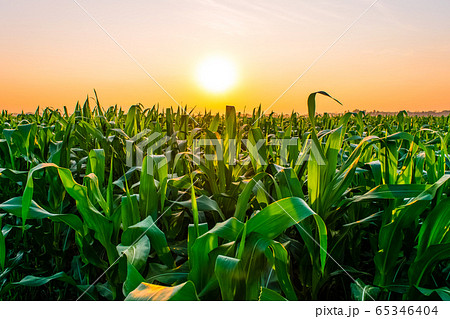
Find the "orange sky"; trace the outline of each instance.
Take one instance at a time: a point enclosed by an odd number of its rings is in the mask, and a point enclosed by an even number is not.
[[[235,105],[238,110],[250,109],[262,103],[263,109],[271,105],[282,92],[369,6],[373,0],[324,1],[210,0],[124,1],[98,0],[94,2],[77,0],[93,18],[181,104],[204,109],[224,110],[226,104]],[[318,112],[334,112],[356,109],[394,111],[405,109],[413,111],[450,109],[450,18],[450,2],[445,0],[426,1],[414,0],[385,1],[380,0],[272,107],[275,112],[289,112],[293,109],[306,114],[306,100],[309,93],[323,89],[344,103],[343,107],[320,98]],[[42,0],[38,1],[15,0],[0,4],[0,108],[13,112],[34,111],[37,106],[60,108],[65,105],[72,110],[77,100],[82,101],[96,89],[103,106],[117,104],[126,108],[139,102],[148,107],[159,102],[163,107],[176,105],[120,47],[73,1]],[[237,71],[237,82],[231,89],[221,94],[211,94],[198,84],[195,73],[199,63],[213,55],[221,55],[232,61]]]

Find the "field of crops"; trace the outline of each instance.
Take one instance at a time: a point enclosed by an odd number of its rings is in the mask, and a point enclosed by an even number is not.
[[[297,113],[261,115],[261,108],[254,109],[251,115],[236,113],[235,107],[227,107],[224,115],[209,112],[188,114],[185,109],[133,106],[126,112],[117,107],[102,108],[97,99],[88,99],[71,114],[66,110],[38,109],[35,114],[10,114],[3,110],[0,120],[0,300],[383,300],[450,300],[450,180],[448,150],[450,117],[410,117],[405,111],[393,116],[371,116],[362,112],[339,115],[316,115],[315,97],[319,92],[310,95],[307,103],[309,116],[301,116]]]

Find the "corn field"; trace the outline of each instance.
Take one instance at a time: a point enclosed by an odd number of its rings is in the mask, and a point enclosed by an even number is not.
[[[11,114],[3,110],[0,122],[0,300],[388,300],[450,300],[450,204],[448,144],[450,117],[411,117],[404,111],[395,116],[373,116],[361,112],[338,115],[316,115],[316,94],[330,96],[323,91],[310,94],[307,104],[308,115],[263,113],[260,106],[250,114],[237,113],[234,107],[227,106],[224,114],[196,113],[180,107],[163,109],[156,105],[149,109],[137,104],[126,112],[117,106],[103,108],[96,97],[76,106],[72,115],[67,110],[39,109],[33,114]]]

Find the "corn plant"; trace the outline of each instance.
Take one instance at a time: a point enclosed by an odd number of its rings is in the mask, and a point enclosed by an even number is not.
[[[194,113],[186,108],[134,105],[126,111],[116,105],[103,109],[94,91],[94,97],[76,105],[73,113],[48,108],[31,113],[12,114],[2,110],[0,123],[0,300],[368,300],[450,300],[450,262],[449,163],[448,147],[449,117],[412,117],[403,111],[394,116],[373,116],[362,111],[333,115],[316,113],[317,94],[333,99],[327,92],[314,92],[307,101],[308,115],[264,113],[261,106],[246,114],[236,112],[235,107],[227,106],[224,113]]]

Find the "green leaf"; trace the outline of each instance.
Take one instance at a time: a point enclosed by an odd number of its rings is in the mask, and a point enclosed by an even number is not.
[[[247,233],[250,234],[254,232],[261,234],[267,238],[271,239],[276,237],[282,233],[286,229],[300,222],[306,218],[315,214],[302,198],[294,197],[282,199],[271,204],[262,210],[247,221]]]
[[[127,275],[126,280],[123,285],[123,293],[125,297],[126,297],[142,283],[145,281],[145,280],[139,272],[132,264],[128,262],[127,265]]]
[[[240,221],[244,221],[247,209],[247,206],[249,201],[252,194],[253,189],[260,180],[265,177],[269,175],[268,174],[264,172],[259,172],[261,173],[256,174],[253,178],[247,181],[243,191],[239,194],[238,200],[236,206],[234,217],[238,219]]]
[[[216,260],[215,269],[214,271],[219,283],[220,291],[221,289],[222,300],[227,301],[237,300],[241,300],[242,296],[236,296],[236,294],[240,289],[239,285],[242,284],[242,279],[245,275],[244,271],[239,265],[240,260],[235,258],[219,255]]]
[[[312,93],[309,95],[307,105],[308,103],[308,115],[311,122],[314,127],[316,122],[315,120],[316,106],[316,104],[315,99],[317,94],[323,95],[328,97],[332,99],[338,103],[342,105],[341,103],[326,92],[322,91],[319,91]]]
[[[124,230],[125,231],[131,226],[136,224],[139,222],[140,218],[138,203],[138,199],[137,195],[133,195],[123,196],[121,202],[121,212],[122,222]]]
[[[115,291],[113,291],[111,286],[109,282],[105,282],[107,283],[97,283],[95,286],[96,289],[100,296],[101,296],[107,300],[109,301],[113,301],[115,298]]]
[[[53,280],[57,280],[69,283],[69,284],[77,286],[76,285],[76,284],[72,277],[68,276],[67,274],[63,272],[59,272],[51,276],[45,277],[38,277],[31,275],[24,277],[21,281],[12,283],[15,285],[19,285],[31,287],[35,287],[39,286],[44,285]]]
[[[408,228],[426,208],[430,202],[436,195],[438,191],[449,179],[450,175],[446,175],[441,178],[435,183],[417,196],[412,198],[404,205],[402,205],[393,210],[391,215],[388,220],[389,224],[383,225],[379,233],[379,250],[374,258],[376,269],[374,284],[378,286],[385,286],[391,284],[394,277],[393,271],[396,266],[402,244],[403,235],[402,230]],[[420,276],[412,281],[419,285]],[[414,277],[421,272],[417,272]]]
[[[87,183],[88,192],[88,196],[93,195],[93,199],[95,199],[100,206],[103,211],[106,215],[106,216],[110,216],[110,208],[104,198],[102,194],[99,186],[99,182],[97,177],[94,173],[90,173],[84,177],[85,183],[86,185]]]
[[[297,300],[297,297],[295,293],[294,288],[291,281],[289,276],[288,259],[288,253],[284,246],[278,242],[272,241],[269,247],[271,248],[273,254],[274,260],[275,269],[277,276],[278,281],[282,290],[286,294],[287,299],[292,300]]]
[[[188,279],[192,280],[196,287],[201,291],[202,291],[210,278],[210,268],[213,266],[210,260],[209,254],[213,249],[217,248],[218,240],[215,231],[220,231],[224,230],[228,233],[233,228],[223,227],[214,227],[212,231],[207,232],[209,226],[205,223],[199,224],[198,231],[197,232],[194,225],[190,224],[188,228],[188,250],[190,271]],[[227,224],[227,222],[221,224]]]
[[[302,190],[302,186],[296,174],[295,173],[294,169],[290,168],[285,168],[278,172],[275,176],[276,181],[277,180],[283,197],[298,197],[304,199],[304,195]]]
[[[356,301],[366,301],[374,299],[376,299],[381,291],[380,288],[368,285],[365,284],[361,279],[357,279],[355,283],[351,283],[351,287],[352,299]]]
[[[265,137],[260,127],[251,128],[249,133],[247,146],[254,170],[258,172],[264,171],[268,164],[266,141]]]
[[[139,206],[142,218],[146,218],[147,216],[151,216],[154,220],[157,218],[158,210],[158,204],[159,200],[157,190],[155,183],[155,166],[158,166],[160,162],[160,156],[153,155],[149,155],[144,158],[142,166],[139,188]],[[167,187],[167,177],[165,180],[166,185],[163,187]],[[167,164],[163,165],[167,170]],[[165,189],[164,191],[164,198],[165,196]],[[163,209],[163,206],[160,207]]]
[[[417,258],[421,257],[431,245],[434,245],[442,243],[450,243],[449,229],[450,227],[450,198],[447,198],[439,202],[439,203],[428,215],[423,224],[420,230],[418,237],[418,243]]]
[[[450,289],[445,287],[433,289],[429,289],[420,287],[416,287],[422,294],[426,296],[430,296],[432,293],[436,293],[443,301],[450,301]]]
[[[278,293],[272,290],[267,288],[261,287],[261,293],[259,299],[259,301],[289,301],[283,297]]]
[[[134,290],[127,296],[126,301],[195,301],[199,300],[196,291],[194,284],[190,280],[184,283],[173,287],[168,287],[150,284],[146,283],[142,283]]]
[[[217,132],[219,125],[220,120],[219,113],[217,113],[214,117],[210,124],[208,129],[212,132]]]
[[[424,276],[431,276],[432,271],[434,267],[438,262],[443,260],[450,259],[450,243],[446,244],[431,245],[427,249],[420,257],[415,259],[411,265],[408,272],[409,279],[412,286],[419,286]]]
[[[32,200],[33,190],[33,174],[37,171],[48,168],[56,168],[62,183],[68,194],[75,199],[77,207],[85,222],[88,228],[94,230],[95,236],[106,249],[110,263],[113,263],[117,256],[117,252],[114,246],[111,242],[111,237],[113,230],[113,224],[93,206],[87,194],[87,188],[75,182],[71,172],[69,169],[59,167],[52,163],[45,163],[43,164],[39,164],[29,171],[27,182],[22,199],[22,221],[24,226],[29,213]]]
[[[138,241],[131,246],[123,245],[121,244],[117,246],[117,250],[120,255],[125,254],[127,257],[127,261],[138,270],[145,266],[148,257],[150,252],[150,242],[148,237],[144,236]]]
[[[93,173],[97,176],[99,182],[99,186],[104,184],[105,176],[105,150],[101,149],[94,149],[89,152],[89,153],[86,171],[86,175]]]
[[[32,200],[29,207],[28,219],[39,219],[48,218],[56,222],[62,222],[66,224],[80,234],[84,233],[83,228],[83,224],[79,217],[73,214],[53,214],[40,207],[37,203]],[[22,197],[14,197],[5,202],[0,204],[0,208],[15,216],[20,217],[22,216]]]
[[[222,211],[216,201],[204,195],[200,195],[202,196],[196,197],[196,202],[198,211],[214,211],[218,213],[221,217],[224,221],[225,220],[225,216],[224,216]],[[174,202],[177,204],[184,207],[188,208],[192,210],[193,209],[192,200],[193,199],[185,201],[180,201]]]
[[[5,237],[3,233],[2,224],[2,217],[0,214],[0,266],[3,272],[4,268],[5,270],[6,254],[6,248]]]
[[[236,151],[236,142],[237,124],[235,107],[226,105],[225,121],[225,125],[224,148],[224,159],[228,160],[231,156],[235,155]],[[231,161],[235,160],[231,157]]]
[[[397,142],[394,140],[386,140],[382,142],[380,151],[379,158],[381,165],[383,180],[385,184],[395,184],[397,179],[398,154],[397,146]]]
[[[157,226],[153,221],[150,215],[147,218],[140,222],[134,225],[128,227],[128,228],[122,235],[122,241],[125,245],[129,245],[135,241],[142,233],[145,233],[148,237],[152,246],[155,250],[158,256],[163,263],[169,267],[172,268],[174,264],[174,260],[171,254],[165,235]]]
[[[397,185],[393,184],[391,185],[386,184],[382,185],[379,185],[363,195],[356,196],[349,201],[354,202],[360,202],[366,200],[374,200],[397,199],[401,199],[415,197],[422,193],[430,187],[430,185],[418,184],[412,184],[404,185],[406,184]]]
[[[322,218],[315,213],[314,218],[318,230],[319,236],[319,246],[312,232],[311,225],[305,221],[305,222],[301,224],[297,224],[296,227],[305,243],[311,258],[312,265],[317,267],[323,274],[325,270],[326,261],[327,257],[327,248],[328,244],[327,229],[326,225]],[[319,255],[319,258],[315,257]]]
[[[140,120],[141,109],[139,105],[134,105],[130,107],[126,116],[125,127],[125,132],[128,136],[132,137],[136,135],[139,131],[140,127]]]

